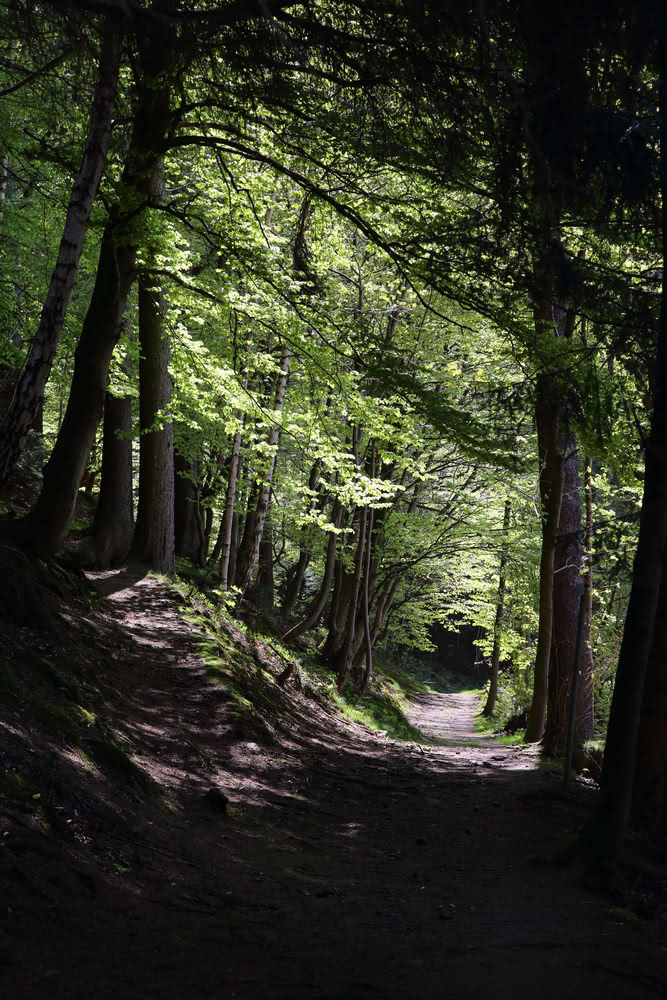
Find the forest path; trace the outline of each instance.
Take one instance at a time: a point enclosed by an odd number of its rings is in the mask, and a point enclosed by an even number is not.
[[[535,766],[535,751],[503,746],[473,733],[474,695],[425,695],[415,699],[409,714],[425,734],[424,744],[400,743],[341,719],[325,706],[265,677],[261,716],[245,711],[200,657],[197,631],[182,622],[166,587],[157,579],[122,571],[96,576],[96,585],[110,598],[99,607],[100,623],[118,627],[117,672],[107,698],[108,719],[132,746],[132,756],[163,791],[157,799],[111,783],[82,786],[76,769],[58,774],[58,786],[76,788],[77,828],[83,849],[68,852],[34,835],[14,857],[10,918],[0,928],[8,959],[0,962],[0,994],[23,1000],[199,1000],[203,998],[254,1000],[430,1000],[442,997],[478,1000],[528,993],[549,1000],[583,996],[643,1000],[667,995],[665,920],[629,920],[611,904],[573,885],[570,876],[544,862],[588,816],[593,789],[579,784],[565,800],[556,779]],[[203,797],[214,786],[230,800],[226,812]],[[234,639],[252,654],[252,641],[237,632]]]
[[[493,737],[478,733],[475,727],[475,718],[480,709],[480,694],[473,692],[449,693],[430,692],[413,696],[406,713],[409,721],[429,739],[442,745],[481,747],[496,749],[502,746]]]

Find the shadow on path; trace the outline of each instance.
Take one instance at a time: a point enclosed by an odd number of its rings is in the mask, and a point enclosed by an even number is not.
[[[179,619],[166,587],[154,578],[118,574],[95,578],[111,597],[104,613],[123,627],[129,643],[119,652],[117,718],[133,742],[135,757],[169,793],[162,804],[117,797],[119,824],[112,834],[91,815],[85,848],[89,859],[113,856],[115,865],[96,869],[93,894],[86,881],[66,894],[43,877],[40,892],[5,929],[19,960],[1,970],[10,996],[56,1000],[164,1000],[235,997],[244,1000],[464,999],[479,1000],[531,992],[547,1000],[584,996],[640,1000],[666,996],[664,920],[629,924],[608,903],[580,889],[545,861],[587,817],[595,793],[580,783],[567,801],[558,796],[555,780],[534,767],[534,751],[500,745],[473,732],[476,694],[419,695],[410,709],[410,719],[434,744],[404,744],[366,731],[299,693],[265,681],[266,738],[236,722],[234,698],[211,679],[198,654],[197,635]],[[227,814],[205,807],[201,793],[212,785],[223,789],[230,802]],[[82,862],[69,855],[56,876]]]

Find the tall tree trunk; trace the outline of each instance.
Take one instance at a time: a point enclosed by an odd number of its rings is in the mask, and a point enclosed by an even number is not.
[[[274,583],[273,560],[272,528],[271,520],[268,516],[265,522],[258,558],[258,571],[257,578],[249,593],[249,600],[258,610],[267,614],[272,614],[274,607],[275,588]]]
[[[365,694],[369,687],[373,668],[373,645],[370,622],[370,591],[375,585],[373,569],[377,570],[377,560],[373,560],[373,533],[375,513],[374,509],[369,507],[367,512],[366,535],[366,557],[363,572],[362,597],[363,638],[361,643],[365,649],[366,664],[360,687],[361,694]],[[377,449],[375,439],[371,439],[369,446],[370,453],[367,464],[369,477],[374,480],[376,473],[376,457]]]
[[[632,583],[617,671],[606,742],[599,800],[593,820],[585,832],[582,843],[591,871],[600,882],[610,883],[616,863],[621,853],[629,819],[636,769],[638,736],[646,676],[654,639],[667,545],[667,47],[661,39],[659,54],[659,120],[662,250],[662,276],[661,307],[656,356],[654,404],[645,459],[644,489],[637,549],[633,567]]]
[[[368,522],[368,508],[364,507],[360,510],[359,525],[359,535],[352,578],[348,608],[339,656],[337,657],[338,687],[339,692],[343,690],[352,661],[356,635],[357,617],[359,609],[359,597],[362,581]]]
[[[547,706],[549,665],[552,645],[553,613],[553,581],[556,539],[560,515],[563,479],[563,454],[559,446],[559,421],[553,381],[548,375],[538,378],[537,421],[541,468],[540,473],[540,494],[542,506],[542,540],[539,579],[539,612],[538,639],[534,672],[534,688],[525,737],[526,742],[538,742],[543,736]]]
[[[508,497],[505,502],[503,524],[503,533],[499,573],[499,578],[494,625],[492,654],[491,659],[489,692],[483,711],[484,716],[491,716],[495,708],[498,692],[500,654],[501,642],[501,632],[505,609],[506,571],[508,556],[508,539],[511,511],[511,501]]]
[[[238,556],[240,548],[240,516],[238,512],[234,511],[232,516],[231,545],[229,559],[229,580],[236,579],[236,571],[238,560]]]
[[[154,287],[155,279],[146,273],[139,277],[140,407],[140,454],[138,510],[131,556],[159,572],[169,575],[174,573],[174,482],[173,429],[170,418],[159,416],[168,412],[171,400],[171,378],[169,372],[170,350],[163,323],[164,305],[161,289]]]
[[[289,373],[289,365],[291,352],[289,347],[283,346],[279,373],[276,384],[273,406],[275,421],[268,438],[268,445],[271,456],[260,487],[259,495],[252,525],[252,531],[244,559],[237,569],[237,585],[243,595],[250,585],[257,561],[263,533],[265,520],[269,506],[280,432],[280,415],[283,408]]]
[[[148,200],[154,197],[155,178],[160,176],[160,152],[171,119],[169,87],[156,87],[154,77],[168,62],[169,48],[162,36],[155,60],[149,59],[145,70],[151,77],[150,83],[142,86],[123,178],[123,186],[129,193],[123,203],[113,209],[103,237],[94,291],[75,354],[74,372],[67,409],[45,476],[42,492],[34,509],[23,523],[17,523],[12,532],[19,544],[45,558],[57,550],[68,531],[79,486],[97,428],[102,416],[110,359],[119,336],[125,304],[135,274],[137,194]]]
[[[134,248],[127,246],[116,247],[116,234],[110,222],[106,227],[100,253],[94,289],[75,354],[74,370],[66,412],[55,445],[45,469],[41,492],[32,511],[13,528],[16,540],[23,548],[47,559],[56,552],[66,538],[74,513],[80,483],[103,411],[111,356],[120,335],[123,314],[134,272]]]
[[[373,645],[375,645],[382,629],[388,620],[400,580],[396,579],[384,587],[382,595],[376,606],[376,612],[372,630],[372,639]]]
[[[242,519],[238,516],[238,532],[240,537],[237,546],[236,571],[234,575],[229,574],[229,579],[234,581],[235,586],[239,586],[238,573],[239,568],[249,559],[250,548],[253,536],[256,508],[260,493],[260,486],[251,479],[246,485],[248,495],[247,499],[245,515]],[[252,476],[252,470],[246,469],[247,475]]]
[[[131,546],[133,530],[132,445],[130,436],[132,425],[132,396],[114,397],[107,392],[104,409],[103,446],[100,493],[93,528],[97,567],[102,569],[121,564],[126,558]]]
[[[667,785],[667,571],[663,568],[656,617],[642,703],[640,724],[638,732],[636,769],[633,792],[633,813],[643,826],[656,832],[665,822],[665,792]]]
[[[366,561],[364,571],[362,590],[363,642],[366,664],[360,688],[362,694],[366,693],[370,683],[373,667],[373,658],[372,654],[373,644],[370,622],[370,599],[372,547],[371,540],[373,526],[374,510],[370,508],[367,515],[366,536]]]
[[[548,707],[543,747],[546,756],[558,756],[564,753],[567,735],[569,694],[571,686],[576,645],[580,600],[577,588],[582,566],[581,514],[580,486],[575,436],[569,434],[564,447],[562,500],[556,541],[553,583],[553,628],[548,687]]]
[[[354,584],[354,573],[346,570],[343,560],[339,558],[336,562],[334,577],[334,584],[327,622],[327,636],[322,652],[323,658],[336,672],[339,656],[345,640],[345,630]]]
[[[575,742],[580,745],[594,736],[594,692],[593,661],[591,643],[591,632],[593,616],[593,503],[592,480],[592,459],[586,456],[584,479],[585,513],[585,536],[584,545],[586,569],[584,580],[584,617],[581,641],[575,735]]]
[[[309,564],[311,557],[310,553],[306,548],[301,548],[297,562],[288,570],[286,582],[285,595],[280,611],[281,617],[284,619],[288,618],[295,605],[302,587],[306,570]]]
[[[324,571],[319,591],[307,610],[302,620],[293,626],[284,634],[283,639],[293,640],[312,628],[318,623],[323,612],[330,594],[336,566],[336,555],[338,536],[338,530],[330,531],[327,546]],[[339,501],[335,499],[332,512],[332,522],[336,530],[340,528],[343,520],[344,510]]]
[[[174,519],[175,551],[177,555],[190,560],[193,564],[199,566],[203,565],[202,554],[202,541],[203,529],[198,492],[194,484],[197,473],[197,463],[174,453]]]
[[[301,533],[301,544],[299,556],[296,564],[288,571],[284,598],[281,608],[281,615],[285,620],[289,616],[296,602],[301,589],[306,569],[310,561],[310,552],[304,545],[306,534],[305,528]],[[322,463],[318,458],[311,467],[308,483],[309,496],[314,498]],[[325,501],[321,490],[311,509],[322,509]]]
[[[220,531],[221,560],[220,565],[220,584],[222,589],[228,589],[230,579],[234,579],[230,572],[230,559],[232,551],[232,529],[236,500],[237,486],[239,477],[243,422],[242,419],[241,426],[234,437],[229,467],[229,472],[225,496],[224,507]]]
[[[121,59],[122,38],[120,27],[112,18],[104,26],[96,85],[87,140],[81,164],[72,189],[56,264],[52,275],[38,326],[20,376],[12,402],[0,426],[0,487],[6,482],[41,409],[43,393],[52,365],[83,248],[91,211],[106,160]]]

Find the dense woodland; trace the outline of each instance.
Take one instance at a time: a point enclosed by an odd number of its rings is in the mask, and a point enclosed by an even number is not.
[[[604,879],[619,855],[629,820],[664,831],[667,758],[667,577],[662,585],[667,536],[667,110],[667,16],[660,5],[644,3],[432,3],[415,0],[237,0],[197,3],[79,0],[25,4],[0,6],[0,302],[2,543],[41,561],[57,557],[74,528],[84,535],[88,562],[102,569],[132,559],[167,575],[193,564],[216,602],[275,621],[286,644],[310,636],[340,688],[368,689],[377,647],[431,649],[432,625],[475,626],[490,673],[487,715],[526,715],[526,738],[557,759],[565,753],[573,665],[578,661],[575,741],[606,740],[599,806],[576,848]],[[11,485],[31,471],[39,477],[38,499],[28,512],[17,509]]]

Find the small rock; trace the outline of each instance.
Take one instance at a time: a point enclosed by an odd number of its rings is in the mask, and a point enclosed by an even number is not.
[[[228,797],[217,787],[213,787],[203,795],[203,799],[209,806],[217,811],[226,812],[229,801]]]

